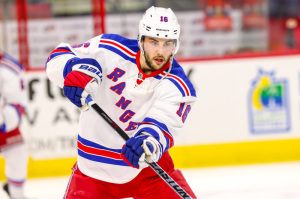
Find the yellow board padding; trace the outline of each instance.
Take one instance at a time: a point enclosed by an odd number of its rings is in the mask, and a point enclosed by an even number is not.
[[[234,165],[260,163],[280,162],[291,161],[300,161],[300,139],[287,139],[285,140],[259,141],[236,143],[215,144],[184,146],[178,146],[170,149],[170,153],[174,161],[176,168],[187,168],[206,167],[217,166]],[[37,160],[29,159],[28,168],[28,178],[64,176],[68,176],[72,173],[71,169],[76,161],[76,157],[72,158],[53,159],[43,160]],[[5,180],[4,173],[4,159],[0,157],[0,180]]]
[[[200,145],[175,147],[170,149],[170,153],[173,158],[176,168],[182,168],[207,167],[214,166],[237,165],[243,164],[264,163],[276,162],[295,161],[300,161],[300,139],[287,139],[283,140],[261,141],[250,142],[234,143]]]
[[[73,166],[76,162],[76,157],[71,158],[52,159],[42,160],[34,160],[31,158],[29,158],[28,165],[28,178],[47,177],[67,176],[71,175]],[[4,174],[4,170],[5,162],[3,158],[0,158],[0,181],[2,181],[6,179]]]
[[[3,158],[1,156],[0,161],[0,180],[4,180],[5,179],[4,172],[5,163]]]

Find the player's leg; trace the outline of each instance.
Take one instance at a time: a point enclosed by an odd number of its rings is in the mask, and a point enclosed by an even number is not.
[[[142,195],[141,199],[163,199],[168,198],[177,199],[181,199],[181,197],[165,182],[160,178],[155,176],[151,177],[153,178],[148,178],[144,181],[141,184]],[[174,170],[173,172],[169,173],[170,177],[174,179],[192,198],[196,198],[196,197],[192,190],[185,179],[180,170]]]
[[[169,174],[178,184],[180,186],[194,199],[196,198],[195,194],[194,193],[184,177],[181,171],[177,169],[175,171]],[[179,197],[178,197],[177,193],[175,193],[173,189],[169,187],[166,183],[164,183],[165,185],[162,185],[161,188],[162,189],[164,188],[162,187],[165,186],[165,190],[162,193],[162,198],[164,198],[168,196],[173,196],[170,198],[176,198],[175,196],[176,194],[177,198],[181,198]],[[169,191],[166,191],[167,190]]]
[[[24,183],[27,177],[27,169],[28,157],[26,151],[25,144],[23,143],[16,145],[1,151],[4,157],[6,165],[5,168],[5,174],[7,178],[8,182],[8,191],[10,195],[11,198],[24,198]]]
[[[177,199],[181,199],[181,197],[164,181],[150,168],[148,167],[141,172],[138,177],[141,180],[140,183],[141,188],[140,188],[142,196],[141,198],[144,199],[163,199],[168,198]],[[168,152],[164,153],[161,159],[158,163],[170,176],[173,180],[177,182],[177,184],[181,186],[192,198],[196,198],[196,197],[180,170],[176,170],[175,171],[173,162]]]
[[[77,168],[76,164],[73,169],[73,172],[71,176],[65,192],[64,199],[93,199],[97,198],[106,199],[112,199],[116,198],[115,196],[116,192],[115,187],[111,185],[113,184],[97,180],[87,176],[80,172],[81,171]]]

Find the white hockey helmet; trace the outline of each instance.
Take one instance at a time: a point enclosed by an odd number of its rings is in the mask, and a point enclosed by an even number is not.
[[[139,23],[139,45],[142,51],[143,51],[143,49],[140,42],[142,41],[142,37],[145,36],[167,39],[175,39],[175,47],[172,53],[174,55],[176,54],[179,48],[179,44],[180,26],[178,22],[177,18],[173,11],[169,8],[166,8],[156,7],[153,6],[148,9],[147,9]]]

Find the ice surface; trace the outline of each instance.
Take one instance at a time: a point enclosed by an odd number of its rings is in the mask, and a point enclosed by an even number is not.
[[[190,185],[199,199],[280,199],[300,199],[300,162],[287,162],[283,163],[261,164],[237,166],[212,167],[208,168],[184,169],[182,171]],[[29,179],[26,184],[25,188],[26,194],[30,199],[62,199],[64,194],[65,189],[68,182],[68,177],[57,177],[53,178]],[[1,188],[0,195],[0,199],[9,199]],[[0,182],[2,188],[4,182]]]

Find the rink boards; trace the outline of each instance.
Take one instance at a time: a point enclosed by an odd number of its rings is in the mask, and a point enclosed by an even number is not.
[[[177,168],[183,168],[257,163],[300,160],[300,106],[300,55],[292,55],[249,57],[234,59],[206,60],[198,61],[186,61],[181,63],[196,89],[198,100],[190,112],[184,128],[180,136],[175,142],[175,146],[170,151]],[[35,177],[69,175],[71,172],[71,168],[76,161],[76,144],[78,120],[80,111],[65,98],[60,89],[48,81],[45,72],[41,70],[27,72],[26,77],[28,93],[28,108],[22,124],[22,129],[26,139],[30,156],[29,165],[29,177]],[[3,180],[3,159],[0,159],[0,179]]]

